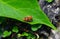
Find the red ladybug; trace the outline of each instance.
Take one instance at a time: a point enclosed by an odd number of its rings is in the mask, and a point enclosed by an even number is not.
[[[24,20],[24,21],[29,22],[33,21],[32,20],[32,16],[27,16],[29,17],[25,17]]]

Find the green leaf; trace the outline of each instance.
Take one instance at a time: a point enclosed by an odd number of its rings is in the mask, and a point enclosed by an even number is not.
[[[11,35],[11,31],[7,32],[9,31],[4,31],[3,33],[3,37],[6,37]]]
[[[28,33],[29,35],[28,34],[27,39],[36,39],[36,36],[30,33]]]
[[[28,33],[24,32],[23,31],[22,36],[28,36]]]
[[[33,31],[37,31],[38,29],[42,27],[42,25],[40,25],[36,24],[38,25],[32,25],[31,28]]]
[[[51,2],[54,0],[45,0],[50,3]]]
[[[39,24],[44,24],[54,29],[57,29],[53,26],[55,25],[52,25],[52,24],[49,20],[48,18],[44,13],[41,8],[42,7],[39,7],[37,0],[0,0],[0,16],[12,18],[19,20],[23,22],[25,22],[23,19],[28,16],[32,16],[33,21],[32,22],[28,22],[26,23],[32,24],[36,24],[41,23]]]
[[[35,39],[36,38],[33,34],[25,32],[24,33],[23,31],[22,36],[26,36],[27,38],[28,39]]]
[[[21,34],[17,34],[17,37],[21,37],[22,35]]]
[[[12,30],[14,32],[18,33],[19,31],[17,26],[14,26]]]

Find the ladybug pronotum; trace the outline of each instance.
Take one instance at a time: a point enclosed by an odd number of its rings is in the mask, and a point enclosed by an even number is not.
[[[27,16],[29,17],[25,17],[24,20],[24,21],[29,22],[33,21],[32,20],[32,16]]]

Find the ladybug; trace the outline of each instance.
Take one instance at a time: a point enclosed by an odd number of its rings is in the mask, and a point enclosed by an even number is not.
[[[29,17],[25,17],[24,20],[24,21],[29,22],[33,21],[32,20],[32,16],[27,16]]]

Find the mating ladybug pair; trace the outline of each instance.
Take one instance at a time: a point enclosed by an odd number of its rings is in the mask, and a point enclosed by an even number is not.
[[[23,20],[27,22],[31,22],[32,20],[32,16],[28,16],[29,17],[25,17]]]

